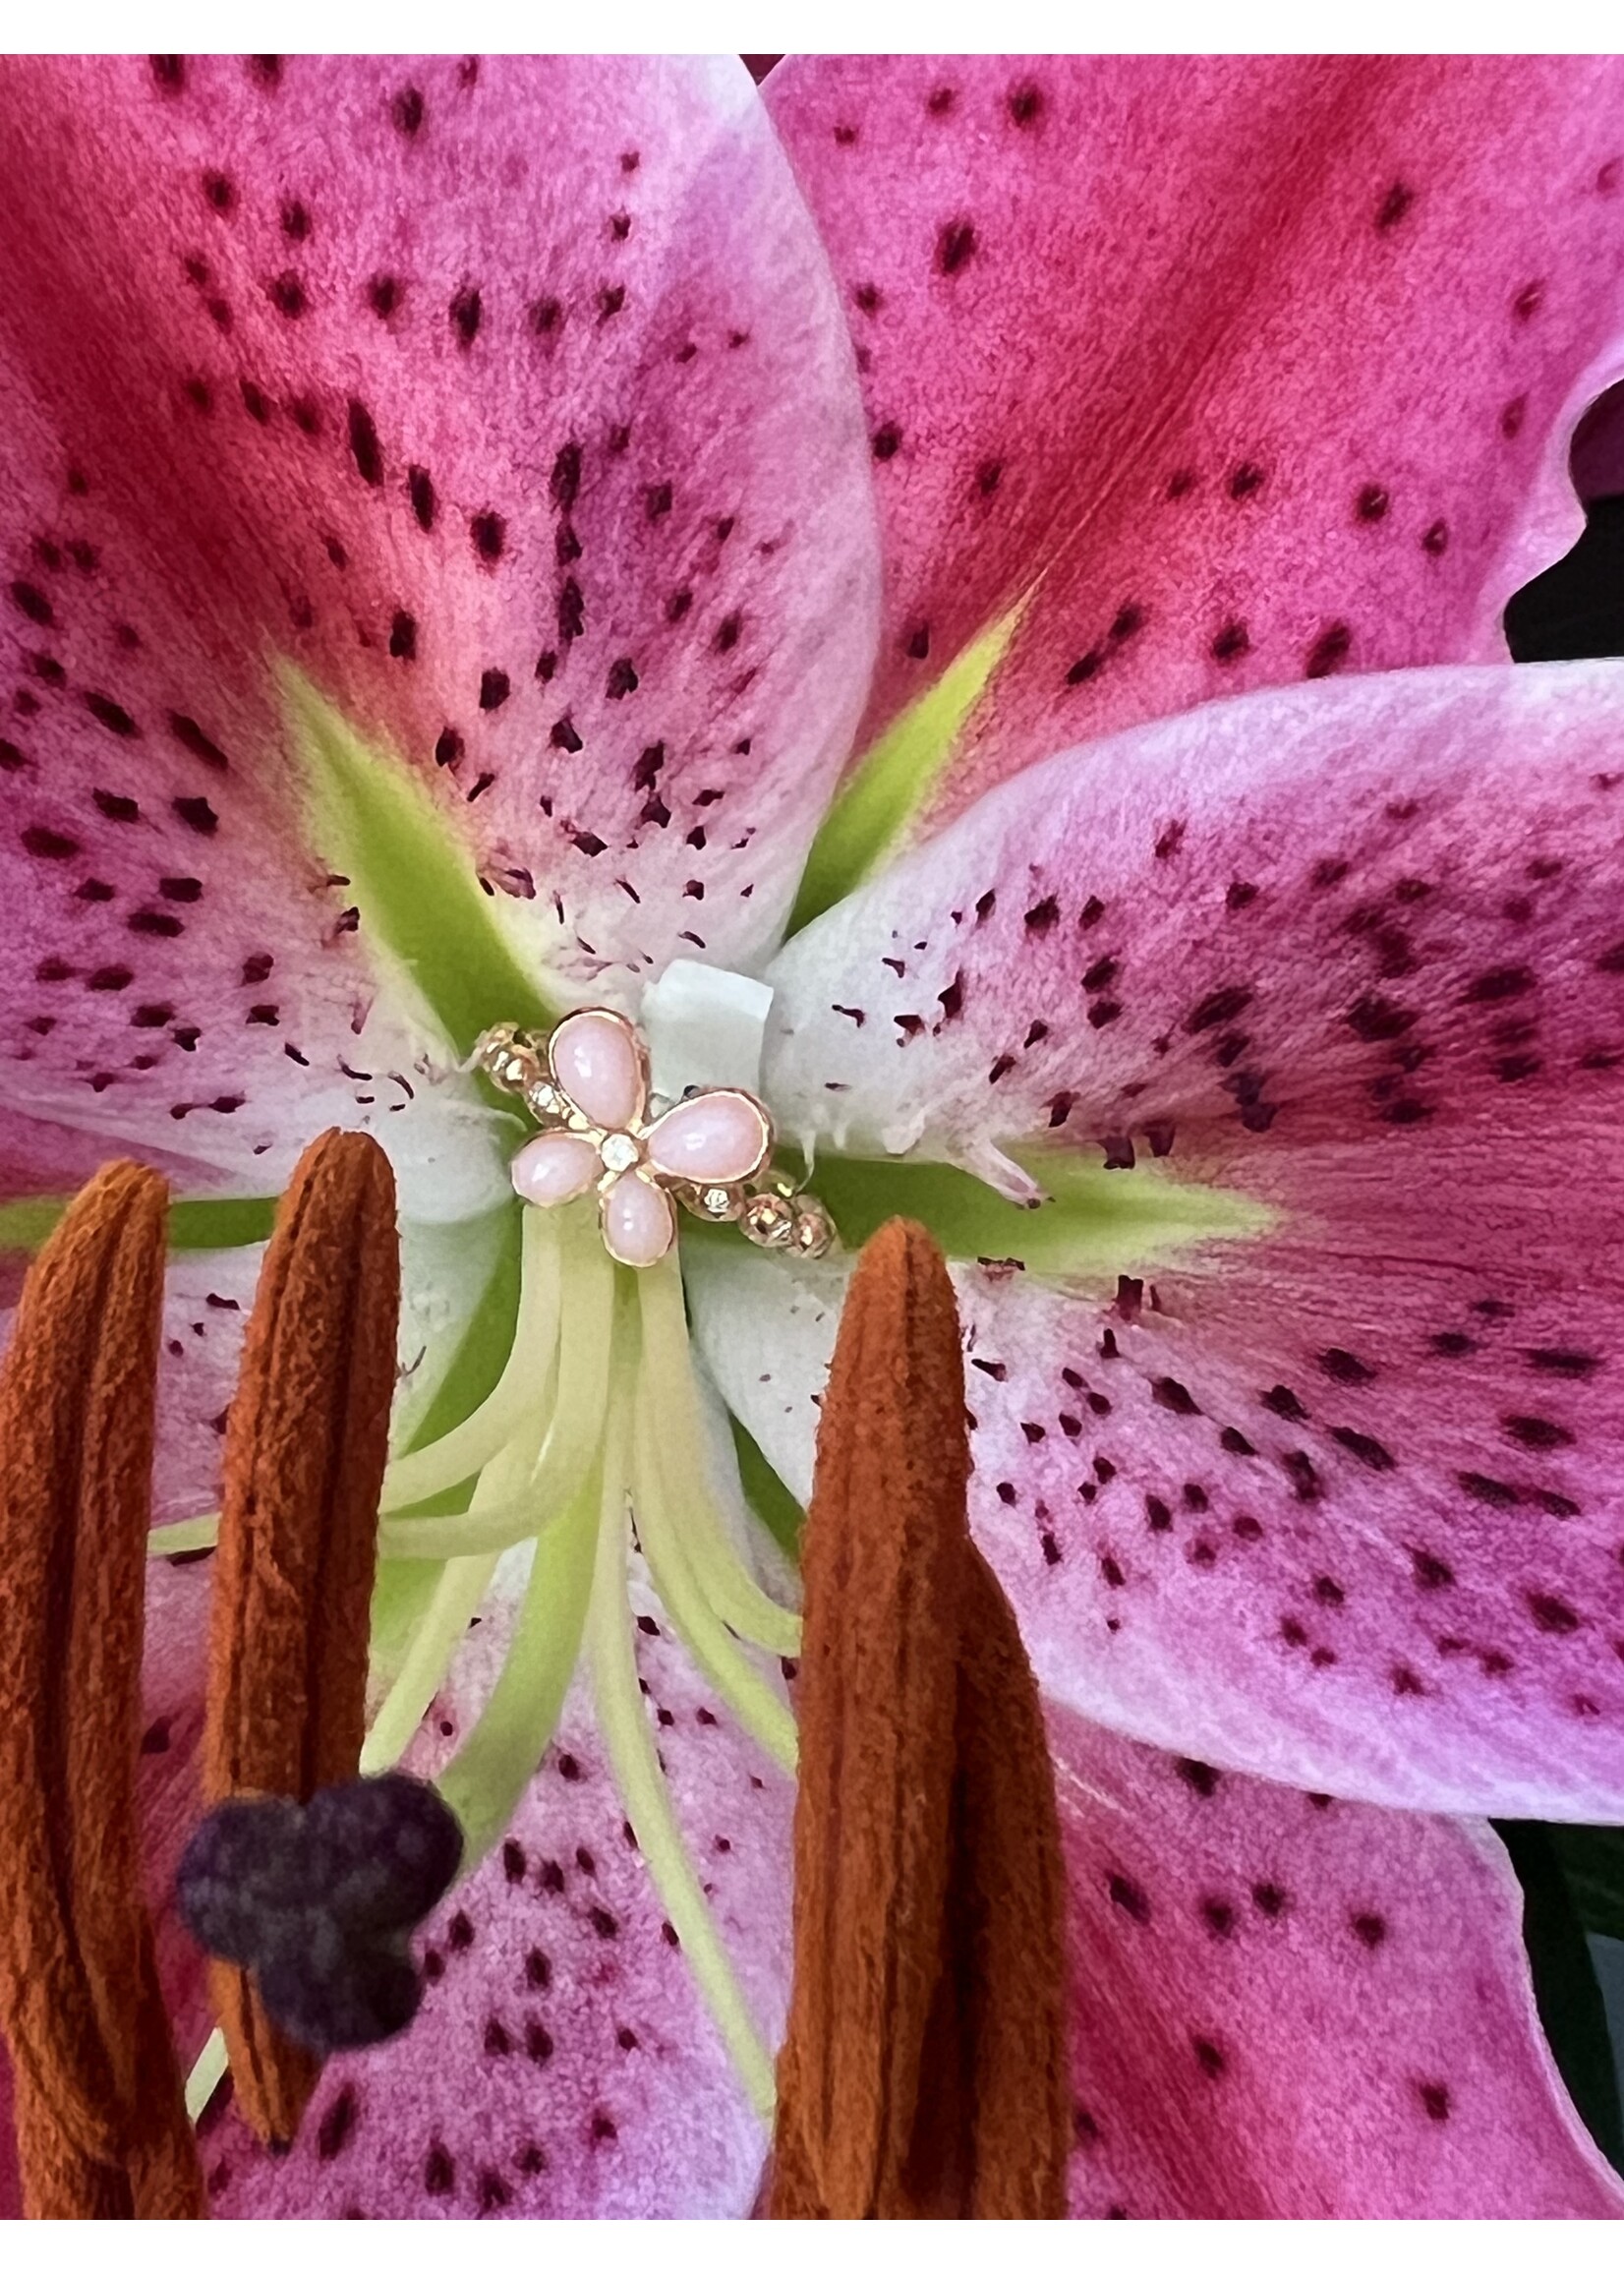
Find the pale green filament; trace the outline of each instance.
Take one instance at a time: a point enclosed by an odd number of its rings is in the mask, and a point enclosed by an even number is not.
[[[651,1577],[681,1642],[747,1732],[792,1775],[796,1765],[796,1733],[792,1716],[747,1660],[712,1607],[693,1573],[686,1536],[673,1518],[667,1495],[659,1441],[667,1420],[649,1393],[653,1369],[645,1365],[636,1409],[633,1498],[638,1534]]]
[[[799,1649],[800,1621],[756,1587],[727,1537],[707,1481],[708,1455],[676,1257],[634,1278],[609,1261],[591,1203],[524,1211],[519,1303],[512,1350],[496,1386],[474,1414],[439,1439],[391,1463],[385,1475],[378,1544],[382,1555],[441,1562],[441,1570],[360,1754],[364,1775],[390,1768],[408,1751],[489,1593],[502,1551],[533,1540],[532,1565],[493,1689],[435,1783],[464,1830],[463,1874],[476,1870],[510,1820],[553,1736],[584,1644],[602,1730],[629,1820],[705,2000],[758,2109],[771,2110],[773,2072],[672,1815],[637,1680],[626,1574],[628,1489],[648,1571],[675,1632],[742,1728],[788,1772],[796,1762],[794,1720],[737,1638],[785,1656]],[[151,1534],[150,1550],[171,1553],[212,1544],[218,1519],[207,1517]],[[216,2037],[194,2070],[188,2105],[203,2106],[224,2059]],[[413,1515],[410,1509],[473,1478],[468,1508],[448,1515]]]
[[[548,1211],[533,1208],[523,1211],[521,1294],[512,1349],[498,1381],[487,1399],[467,1419],[434,1442],[389,1463],[380,1505],[385,1514],[420,1503],[479,1473],[504,1446],[535,1406],[539,1375],[546,1370],[558,1337],[562,1272],[558,1220]]]
[[[646,1374],[660,1421],[656,1453],[664,1477],[678,1479],[683,1507],[681,1534],[686,1559],[711,1608],[740,1635],[780,1655],[792,1655],[799,1648],[799,1618],[767,1597],[749,1577],[723,1529],[705,1482],[708,1464],[690,1355],[679,1269],[674,1254],[659,1266],[642,1274],[640,1286]]]
[[[638,1683],[627,1591],[626,1455],[629,1400],[622,1382],[616,1380],[605,1441],[602,1499],[591,1599],[587,1616],[587,1651],[598,1721],[632,1829],[704,1999],[756,2108],[765,2120],[774,2106],[772,2060],[754,2025],[693,1867],[672,1810]]]

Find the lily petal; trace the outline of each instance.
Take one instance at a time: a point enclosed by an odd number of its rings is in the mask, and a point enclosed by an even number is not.
[[[1557,2076],[1539,2027],[1519,1929],[1520,1893],[1503,1849],[1485,1826],[1330,1802],[1136,1747],[1057,1709],[1049,1717],[1064,1843],[1072,1886],[1075,2112],[1070,2193],[1073,2217],[1279,2219],[1610,2218],[1624,2217],[1624,2189],[1593,2144]]]
[[[943,810],[1053,748],[1236,689],[1345,671],[1504,656],[1498,614],[1509,594],[1570,544],[1580,524],[1565,458],[1579,414],[1624,368],[1618,117],[1624,87],[1616,61],[1500,58],[808,57],[786,60],[763,88],[830,248],[857,342],[886,538],[888,585],[882,666],[864,733],[870,739],[1016,601],[1031,597],[1007,658],[961,747]]]
[[[815,232],[744,71],[736,63],[293,59],[267,66],[217,58],[9,61],[0,77],[4,194],[11,220],[0,264],[0,432],[10,497],[0,646],[16,699],[1,749],[11,807],[0,852],[15,927],[5,1042],[22,1110],[179,1151],[277,1190],[303,1141],[330,1121],[372,1128],[399,1165],[421,1121],[424,1178],[452,1215],[490,1202],[444,1186],[482,1145],[435,1022],[409,997],[384,999],[356,905],[302,823],[306,787],[277,666],[295,668],[376,751],[415,768],[529,968],[544,961],[578,987],[616,963],[628,990],[679,947],[736,962],[773,935],[861,702],[874,642],[877,539],[848,339]]]
[[[353,2207],[381,2216],[725,2216],[749,2209],[767,2141],[730,2068],[627,1832],[584,1687],[566,1702],[561,1729],[503,1842],[473,1879],[447,1896],[422,1947],[430,1983],[421,2015],[405,2036],[367,2055],[335,2059],[292,2155],[268,2158],[232,2114],[206,2123],[203,2157],[216,2216],[335,2216]],[[781,2031],[788,1987],[788,1848],[792,1786],[725,1720],[666,1625],[657,1600],[634,1584],[640,1665],[678,1812],[747,1996],[770,2042]],[[427,1773],[490,1687],[511,1603],[487,1603],[480,1636],[458,1657],[453,1689],[431,1717],[411,1765]]]
[[[1595,1820],[1624,1799],[1616,1731],[1624,1710],[1624,1584],[1618,1561],[1624,1412],[1618,1364],[1624,1173],[1616,1127],[1624,1043],[1624,943],[1616,888],[1624,667],[1598,664],[1398,674],[1220,704],[1031,771],[789,945],[772,969],[782,1025],[770,1044],[766,1088],[781,1129],[963,1157],[1027,1140],[1095,1144],[1168,1205],[1175,1232],[1112,1286],[974,1265],[960,1279],[975,1382],[978,1535],[1018,1609],[1039,1679],[1068,1703],[1131,1733],[1253,1772],[1387,1803]],[[1177,1236],[1180,1184],[1262,1208],[1241,1237]],[[765,1394],[718,1373],[749,1428]]]

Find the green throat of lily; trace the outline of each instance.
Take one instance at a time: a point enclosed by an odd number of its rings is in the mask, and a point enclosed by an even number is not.
[[[687,963],[689,997],[662,982],[643,1002],[654,1060],[632,1020],[604,1006],[551,1018],[449,846],[430,800],[403,770],[371,753],[304,684],[287,689],[309,777],[311,838],[349,875],[376,962],[430,1013],[515,1145],[505,1257],[424,1422],[383,1473],[373,1616],[373,1712],[359,1766],[384,1772],[405,1756],[481,1611],[505,1629],[499,1673],[435,1784],[462,1827],[464,1876],[492,1851],[544,1759],[578,1668],[583,1668],[626,1818],[713,2018],[757,2108],[773,2106],[773,2060],[733,1970],[673,1811],[637,1671],[629,1579],[635,1559],[717,1699],[764,1753],[792,1774],[797,1736],[776,1662],[799,1652],[800,1619],[760,1585],[742,1521],[793,1553],[801,1510],[737,1422],[729,1443],[691,1349],[681,1252],[725,1240],[767,1272],[816,1265],[838,1239],[847,1255],[899,1213],[926,1225],[951,1259],[1006,1265],[1111,1293],[1120,1275],[1259,1233],[1270,1211],[1145,1163],[1133,1177],[1055,1147],[1015,1149],[1016,1168],[1048,1196],[1024,1206],[946,1162],[821,1156],[810,1182],[783,1174],[770,1116],[755,1094],[772,990],[761,981]],[[152,1551],[171,1554],[211,1545],[216,1518],[154,1532]],[[188,2104],[198,2112],[222,2072],[225,2052],[217,2036],[193,2072]],[[171,1237],[195,1245],[222,1236],[214,1218],[193,1229],[181,1202]],[[835,893],[839,829],[816,864],[821,904]],[[251,1203],[232,1239],[263,1237],[263,1210]],[[824,1263],[836,1307],[841,1272]]]

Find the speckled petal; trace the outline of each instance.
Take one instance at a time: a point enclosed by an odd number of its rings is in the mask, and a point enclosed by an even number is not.
[[[304,841],[272,660],[294,663],[365,736],[417,770],[525,962],[604,995],[607,961],[630,990],[677,952],[741,961],[774,933],[862,700],[874,639],[877,535],[846,328],[810,221],[742,66],[691,59],[7,58],[0,70],[0,451],[7,504],[0,536],[0,876],[11,916],[0,1053],[28,1110],[210,1163],[244,1190],[277,1189],[305,1139],[329,1122],[371,1127],[400,1166],[419,1124],[424,1181],[467,1208],[452,1172],[482,1148],[434,1022],[382,988],[342,866]]]
[[[419,2021],[396,2043],[331,2063],[300,2142],[283,2162],[267,2158],[229,2113],[206,2127],[203,2147],[216,2215],[441,2217],[739,2216],[751,2207],[767,2141],[727,2063],[629,1835],[584,1692],[579,1690],[508,1835],[470,1883],[452,1892],[419,1942],[430,1982]],[[777,2042],[787,1995],[790,1783],[732,1728],[698,1681],[652,1596],[638,1592],[638,1659],[674,1800],[745,1990],[769,2042]],[[491,1680],[508,1609],[487,1603],[485,1623],[429,1721],[414,1765],[427,1769],[447,1749]]]
[[[1557,2077],[1537,2017],[1519,1926],[1521,1897],[1504,1851],[1485,1826],[1333,1802],[1132,1745],[1058,1710],[1049,1719],[1073,1904],[1074,2150],[1069,2179],[1073,2216],[1203,2219],[1616,2219],[1624,2215],[1624,2188],[1596,2151]]]
[[[1624,1467],[1624,1152],[1617,1141],[1624,1058],[1624,929],[1617,893],[1624,666],[1596,664],[1396,674],[1216,705],[1027,773],[789,946],[773,969],[781,1024],[769,1052],[767,1090],[782,1130],[969,1157],[995,1143],[1074,1144],[1154,1188],[1184,1180],[1247,1197],[1270,1212],[1252,1236],[1174,1248],[1108,1283],[1067,1286],[972,1262],[960,1272],[977,1429],[977,1532],[1019,1611],[1034,1665],[1054,1694],[1126,1731],[1235,1766],[1387,1803],[1598,1820],[1624,1802],[1624,1580],[1618,1561]],[[788,1394],[779,1364],[761,1399],[793,1406],[808,1437],[810,1379]]]
[[[1032,604],[947,790],[950,805],[1057,747],[1237,689],[1346,671],[1504,656],[1497,619],[1505,599],[1578,534],[1566,446],[1584,406],[1624,370],[1624,69],[1615,58],[809,57],[782,64],[764,90],[829,244],[858,348],[887,544],[887,622],[870,732],[929,683],[960,647],[1030,591]]]

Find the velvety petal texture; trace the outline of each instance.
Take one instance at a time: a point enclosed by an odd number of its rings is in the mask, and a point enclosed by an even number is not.
[[[1288,2219],[1607,2218],[1624,2217],[1624,2189],[1594,2146],[1557,2077],[1537,2017],[1519,1928],[1521,1896],[1504,1851],[1484,1825],[1374,1809],[1276,1787],[1139,1747],[1057,1710],[1049,1720],[1073,1903],[1074,2148],[1070,2196],[1074,2217]]]
[[[1400,1804],[1595,1819],[1619,1808],[1624,1709],[1624,1379],[1618,1371],[1623,1214],[1624,930],[1618,894],[1624,667],[1603,664],[1398,674],[1220,704],[1034,769],[793,942],[781,958],[767,1091],[783,1130],[988,1162],[991,1139],[1083,1146],[1174,1224],[1109,1276],[1045,1281],[996,1261],[967,1267],[961,1280],[977,1419],[978,1533],[1021,1614],[1039,1677],[1069,1703],[1130,1732],[1281,1778]],[[1225,1238],[1178,1229],[1181,1193],[1246,1203]],[[749,1420],[764,1391],[724,1379]]]
[[[583,1685],[566,1705],[560,1731],[500,1844],[470,1881],[452,1891],[418,1941],[429,1983],[419,2020],[396,2042],[331,2062],[296,2148],[285,2160],[268,2157],[232,2113],[204,2120],[204,2167],[216,2215],[439,2217],[737,2216],[749,2210],[768,2144],[706,2012],[624,1818]],[[665,1622],[659,1602],[634,1580],[638,1662],[677,1813],[759,2028],[776,2045],[787,1997],[790,1782],[726,1721]],[[512,1606],[508,1595],[484,1605],[487,1626],[463,1652],[408,1761],[422,1774],[437,1767],[489,1689]]]
[[[4,1046],[23,1110],[191,1154],[251,1189],[277,1189],[303,1139],[331,1120],[370,1128],[457,1214],[460,1164],[487,1151],[435,1023],[411,995],[385,995],[348,876],[313,824],[278,668],[297,671],[376,750],[412,768],[529,970],[548,965],[561,988],[628,989],[674,951],[736,961],[772,935],[861,703],[874,638],[876,539],[865,442],[843,317],[786,162],[736,61],[9,58],[0,74],[0,185],[9,217],[0,263],[0,431],[7,494],[0,645],[7,697],[0,863],[14,925]]]
[[[1024,619],[947,787],[950,805],[1056,747],[1239,688],[1403,664],[1501,657],[1500,607],[1579,530],[1565,454],[1580,412],[1624,367],[1624,69],[1616,59],[1499,57],[810,57],[781,64],[764,90],[832,253],[857,344],[886,540],[887,620],[869,733],[901,709],[969,639],[1027,598]]]

